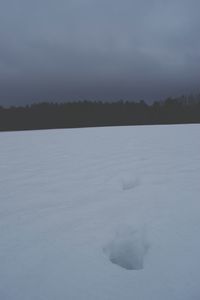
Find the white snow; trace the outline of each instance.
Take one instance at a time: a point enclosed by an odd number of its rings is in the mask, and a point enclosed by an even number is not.
[[[0,133],[0,300],[95,300],[119,300],[123,299],[150,300],[200,300],[200,294],[200,182],[200,125],[172,125],[170,126],[142,126],[52,130]]]

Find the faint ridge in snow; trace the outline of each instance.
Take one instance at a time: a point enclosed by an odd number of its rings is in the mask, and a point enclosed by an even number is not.
[[[117,231],[113,239],[104,249],[105,253],[108,255],[109,259],[112,263],[117,265],[128,270],[140,270],[144,268],[144,258],[149,248],[149,244],[147,240],[146,227],[144,226],[138,229],[134,229],[129,226],[124,226],[118,231]]]

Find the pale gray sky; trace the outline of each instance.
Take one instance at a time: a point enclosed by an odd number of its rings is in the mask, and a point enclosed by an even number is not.
[[[199,92],[200,64],[200,0],[194,0],[76,0],[0,0],[0,105],[21,104],[42,101],[59,101],[87,99],[92,100],[116,100],[120,99],[131,100],[156,100],[171,96]]]

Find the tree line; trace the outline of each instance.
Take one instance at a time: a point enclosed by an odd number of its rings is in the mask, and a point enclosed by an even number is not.
[[[86,127],[109,126],[138,125],[171,124],[200,123],[200,95],[196,96],[183,96],[175,98],[169,98],[164,101],[157,101],[151,104],[148,104],[143,101],[136,102],[120,101],[111,103],[98,101],[99,102],[86,101],[63,103],[48,103],[46,102],[19,107],[12,106],[8,108],[0,107],[0,131],[27,130],[62,128],[77,128]]]

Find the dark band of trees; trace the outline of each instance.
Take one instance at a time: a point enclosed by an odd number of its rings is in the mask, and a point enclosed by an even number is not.
[[[136,125],[165,124],[175,124],[196,123],[200,123],[200,95],[196,96],[173,98],[169,98],[162,102],[155,102],[152,104],[148,104],[143,101],[137,102],[125,102],[121,101],[112,103],[83,101],[82,102],[60,103],[44,103],[34,104],[24,107],[12,107],[8,108],[0,107],[0,131],[25,130],[43,129],[64,128],[75,128],[86,127],[109,126]]]

